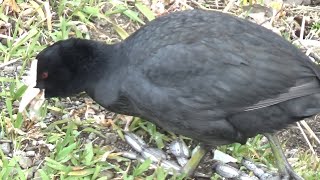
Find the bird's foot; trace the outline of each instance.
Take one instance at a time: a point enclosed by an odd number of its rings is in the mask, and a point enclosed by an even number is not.
[[[180,174],[185,174],[189,176],[199,177],[206,178],[210,178],[210,174],[205,174],[194,172],[196,168],[199,164],[202,158],[207,152],[203,147],[199,146],[194,151],[190,159],[190,152],[184,141],[176,140],[171,143],[168,149],[175,157],[177,161],[170,160],[163,150],[148,147],[146,143],[139,137],[134,134],[129,132],[125,132],[125,138],[128,143],[137,153],[131,152],[122,152],[122,156],[127,158],[134,159],[144,162],[143,161],[149,158],[153,162],[151,167],[155,168],[159,166],[165,169],[171,174],[175,173]],[[221,176],[227,178],[253,180],[259,180],[257,179],[265,180],[269,179],[274,180],[281,180],[280,176],[275,175],[267,172],[260,166],[256,165],[250,161],[244,159],[242,163],[244,167],[253,172],[254,175],[250,176],[247,174],[223,162],[219,161],[216,162],[213,167],[214,172],[218,173]],[[224,156],[223,159],[229,159],[228,157]]]
[[[303,178],[296,174],[290,165],[281,147],[281,144],[278,137],[274,134],[267,133],[263,134],[266,136],[268,140],[272,150],[273,154],[275,158],[275,161],[278,167],[279,174],[281,175],[281,179],[286,180],[303,180]]]
[[[285,172],[281,174],[282,180],[305,180],[297,174],[292,168],[291,166],[286,166],[285,168]]]

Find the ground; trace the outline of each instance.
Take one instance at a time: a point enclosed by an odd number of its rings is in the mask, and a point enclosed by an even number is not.
[[[88,38],[103,41],[107,43],[118,43],[154,17],[171,12],[193,8],[206,8],[222,10],[258,23],[270,28],[298,46],[316,60],[320,57],[319,43],[320,25],[319,21],[320,11],[317,1],[286,1],[287,5],[281,6],[282,1],[276,1],[260,3],[253,2],[252,7],[244,1],[234,1],[231,8],[225,9],[229,1],[207,1],[203,0],[191,1],[176,0],[158,1],[124,2],[113,0],[107,2],[99,1],[56,1],[52,3],[37,1],[18,1],[8,0],[3,2],[0,11],[0,49],[4,52],[0,56],[0,79],[1,83],[0,90],[0,179],[9,179],[135,179],[179,179],[183,177],[169,176],[160,167],[156,170],[148,170],[148,162],[142,163],[121,157],[119,153],[132,150],[123,138],[123,130],[125,123],[125,117],[105,110],[84,94],[64,99],[52,99],[46,102],[38,116],[43,118],[31,119],[27,110],[22,114],[18,113],[18,108],[22,94],[26,88],[22,83],[22,77],[30,67],[30,62],[38,52],[48,45],[58,40],[70,37],[77,37]],[[301,129],[295,124],[288,128],[278,133],[290,162],[296,171],[306,179],[320,179],[320,167],[319,163],[320,145],[310,134],[303,125]],[[271,151],[265,138],[260,135],[248,141],[246,145],[234,144],[217,148],[239,159],[243,157],[250,158],[256,162],[265,164],[271,170],[275,170]],[[161,148],[168,153],[166,145],[175,138],[183,138],[189,147],[194,148],[195,142],[155,127],[154,125],[136,117],[129,129],[142,137],[151,146]],[[222,179],[218,175],[212,174],[212,152],[205,157],[198,171],[213,177],[210,179]],[[319,116],[305,120],[319,138],[320,130]],[[269,23],[273,10],[280,11],[274,17],[273,23]],[[308,6],[291,5],[300,2]],[[307,144],[310,140],[311,147]],[[306,133],[306,139],[302,132]]]

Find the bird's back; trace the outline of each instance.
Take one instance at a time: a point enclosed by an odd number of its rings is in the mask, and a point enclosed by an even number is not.
[[[288,42],[270,31],[255,24],[221,13],[195,10],[172,14],[155,20],[139,30],[123,42],[123,46],[126,51],[125,55],[128,60],[127,77],[123,83],[121,91],[130,105],[130,109],[134,115],[140,116],[157,124],[168,130],[194,138],[212,144],[227,144],[235,141],[242,142],[258,133],[268,132],[282,128],[290,123],[315,114],[320,111],[319,78],[319,69],[307,57]]]

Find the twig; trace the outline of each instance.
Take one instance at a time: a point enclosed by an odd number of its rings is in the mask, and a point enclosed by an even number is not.
[[[206,10],[211,10],[207,8],[202,5],[198,2],[194,0],[191,0],[192,3],[196,5],[200,8]]]
[[[227,12],[232,8],[236,1],[237,0],[230,0],[226,7],[223,9],[223,12]]]
[[[0,38],[6,39],[13,40],[13,37],[1,34],[0,33]]]
[[[290,9],[293,11],[299,10],[300,12],[300,10],[313,11],[319,11],[320,9],[320,7],[318,6],[313,6],[315,7],[309,6],[298,6],[295,8]]]
[[[14,63],[23,58],[20,57],[18,58],[14,59],[1,64],[0,63],[0,68],[2,68],[9,65]]]
[[[13,141],[9,140],[2,139],[1,141],[0,139],[0,143],[13,143],[11,142]]]
[[[273,11],[272,15],[273,14],[271,18],[267,18],[266,20],[259,24],[260,25],[262,25],[270,20],[271,26],[272,26],[273,21],[274,21],[276,16],[278,16],[278,14],[282,11],[284,7],[284,3],[283,2],[280,9],[278,9],[280,10],[275,13],[274,14],[274,9]]]
[[[309,147],[313,154],[316,155],[316,153],[310,142],[302,128],[299,122],[296,122],[296,123],[299,128],[301,132]]]
[[[178,5],[179,3],[186,7],[187,8],[193,10],[191,9],[195,9],[191,6],[189,5],[184,1],[181,0],[177,1],[174,3]]]
[[[309,55],[310,56],[313,58],[314,58],[315,61],[320,62],[320,56],[313,52],[310,52]]]
[[[300,37],[299,37],[302,42],[304,34],[305,28],[305,16],[302,17],[301,29],[300,33]]]
[[[300,120],[301,125],[307,130],[307,133],[308,131],[311,137],[313,137],[320,145],[320,140],[319,139],[314,132],[310,127],[305,121],[306,120],[302,120],[301,122]]]
[[[133,117],[131,116],[124,116],[124,118],[126,121],[126,122],[125,126],[124,131],[129,131],[129,127],[133,119]]]
[[[272,9],[272,17],[270,19],[270,24],[272,27],[273,22],[275,21],[276,17],[282,9],[283,5],[282,3],[282,6],[280,10],[278,11],[274,9]]]
[[[50,10],[50,6],[49,1],[45,1],[44,4],[46,15],[47,23],[48,31],[51,32],[52,30],[52,14]]]

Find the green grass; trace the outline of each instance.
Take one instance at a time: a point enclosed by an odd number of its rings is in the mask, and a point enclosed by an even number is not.
[[[312,29],[316,30],[320,30],[320,22],[316,22],[312,24]]]
[[[86,143],[82,138],[91,133],[96,134],[98,138],[105,138],[101,131],[109,129],[96,123],[90,118],[81,121],[73,116],[69,118],[62,118],[62,116],[54,116],[52,122],[45,118],[40,118],[36,123],[28,119],[28,114],[17,113],[17,106],[15,102],[19,101],[26,88],[21,81],[21,77],[37,53],[53,42],[72,37],[77,37],[90,39],[94,38],[97,21],[107,22],[108,26],[112,28],[119,40],[124,39],[129,36],[126,24],[117,23],[115,17],[125,19],[131,24],[140,26],[156,17],[149,8],[140,2],[127,4],[121,1],[111,0],[107,2],[88,0],[82,1],[78,0],[68,1],[52,1],[49,6],[54,17],[48,19],[45,4],[38,1],[20,1],[16,1],[21,9],[20,13],[6,13],[6,6],[0,6],[0,21],[13,26],[4,33],[11,37],[7,38],[5,44],[0,43],[0,63],[7,63],[18,58],[18,62],[23,67],[11,77],[0,77],[0,105],[2,105],[0,115],[0,139],[10,140],[13,151],[24,151],[26,147],[32,147],[34,142],[41,143],[36,145],[36,152],[41,154],[40,164],[34,165],[37,176],[44,180],[51,179],[109,179],[116,177],[128,180],[135,179],[166,179],[170,176],[161,167],[153,171],[148,170],[151,161],[146,160],[142,163],[133,163],[128,159],[122,157],[109,145],[100,146],[94,143]],[[257,136],[249,141],[245,146],[237,144],[219,147],[219,149],[239,159],[244,156],[265,164],[273,170],[273,159],[269,145],[260,143],[262,136]],[[149,139],[148,143],[156,147],[164,148],[168,142],[178,137],[171,133],[160,131],[151,123],[135,118],[129,129]],[[31,173],[31,169],[24,169],[20,167],[19,162],[20,156],[9,157],[0,150],[0,179],[26,179],[28,173]],[[320,168],[309,153],[300,151],[294,156],[298,159],[294,164],[295,170],[307,179],[320,179]],[[48,112],[62,114],[70,112],[59,105],[58,99],[53,99],[42,107],[40,114],[45,117]],[[123,139],[122,129],[125,122],[118,120],[110,127]],[[113,43],[114,39],[107,37],[105,43]],[[182,179],[182,176],[172,176],[171,179]],[[106,11],[101,10],[108,2],[108,7]],[[317,25],[313,25],[315,29],[319,29]],[[215,179],[219,177],[215,175],[211,179]],[[193,142],[186,138],[187,143]]]

